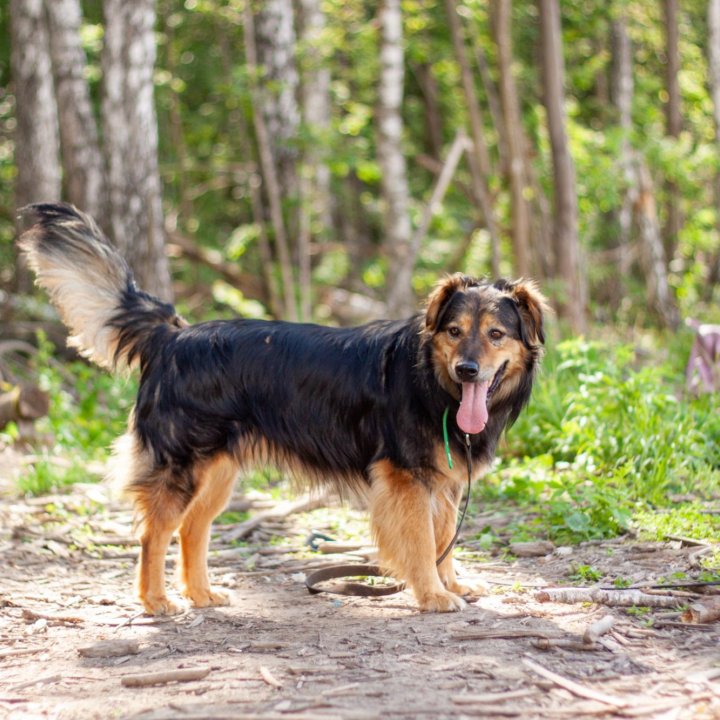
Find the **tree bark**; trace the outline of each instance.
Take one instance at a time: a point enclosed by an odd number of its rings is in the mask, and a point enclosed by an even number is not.
[[[261,169],[269,206],[271,222],[273,228],[275,244],[282,280],[283,302],[285,317],[290,320],[298,320],[297,308],[295,300],[295,285],[291,260],[291,256],[282,209],[282,189],[272,151],[272,141],[263,110],[266,103],[264,91],[256,81],[258,62],[253,11],[248,1],[244,11],[244,22],[246,59],[251,80],[251,92],[253,99],[253,120]]]
[[[154,34],[155,16],[154,0],[104,0],[105,41],[102,56],[104,83],[102,110],[104,146],[107,160],[111,235],[130,264],[141,287],[170,302],[173,295],[168,261],[166,255],[160,180],[157,159],[158,131],[153,92],[153,72],[156,50]]]
[[[513,265],[516,276],[529,277],[531,273],[530,236],[530,209],[526,197],[527,179],[525,173],[524,146],[524,136],[517,90],[512,72],[512,45],[511,22],[512,0],[497,0],[494,4],[495,34],[497,49],[500,99],[504,121],[508,160],[507,172],[511,197],[511,221],[512,227]]]
[[[299,276],[301,317],[306,320],[311,318],[311,242],[313,238],[323,243],[330,237],[332,226],[332,208],[330,186],[331,175],[324,149],[326,145],[325,139],[330,130],[331,111],[330,96],[330,70],[324,59],[321,49],[326,20],[319,0],[300,0],[300,35],[305,51],[302,78],[302,105],[304,122],[312,138],[305,148],[301,187],[302,202],[299,241]]]
[[[34,202],[58,201],[61,195],[61,172],[57,108],[53,85],[47,21],[42,0],[11,0],[10,7],[11,41],[11,63],[16,107],[15,116],[17,125],[14,140],[17,175],[15,183],[15,203],[18,208]],[[32,287],[32,278],[20,260],[16,266],[15,289],[24,293]]]
[[[666,87],[668,99],[665,105],[666,125],[667,135],[675,139],[679,137],[682,127],[682,121],[680,105],[679,74],[680,66],[679,51],[678,0],[664,0],[663,4],[666,30]],[[667,202],[666,209],[667,215],[663,232],[666,259],[671,260],[674,256],[682,223],[680,208],[680,198],[677,184],[670,179],[666,184]]]
[[[618,228],[619,274],[616,279],[617,284],[614,294],[621,297],[625,279],[630,271],[630,247],[632,227],[633,208],[637,200],[638,182],[635,171],[635,164],[632,157],[633,149],[631,144],[632,122],[632,104],[634,89],[632,55],[632,48],[626,25],[626,17],[622,14],[612,21],[611,29],[612,57],[611,100],[616,109],[618,122],[622,133],[618,161],[625,186],[622,204],[617,215]]]
[[[403,33],[400,0],[382,0],[379,12],[379,21],[381,37],[377,114],[377,145],[378,161],[382,170],[381,191],[384,207],[385,229],[385,243],[388,259],[387,286],[387,301],[388,313],[391,318],[408,317],[415,309],[415,302],[412,286],[412,275],[416,258],[411,246],[411,226],[409,214],[409,194],[406,163],[402,148],[403,124],[401,110],[403,96],[404,68]]]
[[[566,131],[566,118],[564,106],[564,64],[559,5],[558,0],[539,0],[541,34],[544,102],[552,151],[554,186],[554,229],[556,277],[561,286],[561,295],[558,300],[559,315],[568,321],[573,332],[579,333],[584,331],[586,324],[586,296],[582,274],[577,222],[577,200],[575,184],[575,168],[569,149]]]
[[[69,201],[94,217],[104,226],[107,221],[107,209],[104,165],[98,139],[98,129],[91,102],[89,87],[85,77],[86,57],[80,42],[81,10],[79,0],[45,0],[49,27],[50,48],[58,109],[63,171],[64,195]]]
[[[708,78],[710,93],[713,105],[713,114],[715,133],[715,143],[720,157],[720,0],[709,0],[708,7],[708,61],[709,69]],[[718,233],[720,233],[720,167],[716,172],[714,180],[715,220]],[[720,281],[720,250],[718,250],[711,267],[709,288],[711,294],[712,286]]]
[[[296,40],[292,0],[263,0],[258,6],[254,17],[257,63],[263,88],[261,109],[268,132],[273,160],[283,196],[286,200],[298,197],[298,180],[296,170],[299,154],[296,146],[300,125],[300,110],[297,102],[299,79],[295,60]],[[292,219],[288,225],[292,233],[296,228],[296,221]]]
[[[464,37],[457,10],[455,0],[445,0],[446,11],[456,60],[460,69],[462,85],[470,121],[471,138],[474,146],[473,151],[468,156],[469,166],[473,183],[473,190],[485,224],[491,239],[492,255],[491,263],[493,276],[499,276],[500,252],[500,237],[488,184],[488,179],[492,173],[490,158],[485,139],[482,114],[475,90],[473,78],[468,60]]]

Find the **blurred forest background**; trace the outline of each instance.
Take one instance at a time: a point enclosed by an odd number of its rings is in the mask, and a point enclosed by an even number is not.
[[[132,396],[132,381],[114,381],[80,363],[57,365],[65,334],[14,253],[15,209],[30,202],[65,198],[91,213],[130,260],[142,287],[175,302],[192,321],[234,314],[349,324],[377,317],[409,315],[442,273],[460,271],[479,276],[535,277],[557,310],[548,361],[531,409],[511,433],[503,466],[482,492],[542,506],[542,532],[584,538],[623,531],[647,509],[684,497],[685,531],[717,535],[717,516],[703,509],[717,488],[720,465],[717,395],[695,397],[684,389],[684,371],[693,337],[683,321],[720,322],[720,0],[442,0],[383,0],[379,3],[350,0],[9,0],[0,9],[0,341],[33,344],[25,367],[0,355],[3,379],[12,385],[29,373],[52,395],[46,452],[22,477],[28,491],[78,479],[120,428]],[[83,447],[60,473],[50,458]],[[11,422],[0,437],[9,446],[23,433]]]

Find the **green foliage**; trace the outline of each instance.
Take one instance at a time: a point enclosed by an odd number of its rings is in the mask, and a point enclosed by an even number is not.
[[[702,518],[701,510],[685,506],[658,517],[652,508],[671,506],[674,494],[711,495],[720,480],[720,419],[716,411],[717,398],[706,396],[696,399],[682,396],[682,376],[669,362],[640,365],[637,352],[627,346],[611,346],[579,340],[562,342],[549,355],[529,407],[510,432],[504,461],[486,492],[538,507],[542,515],[534,521],[536,528],[559,540],[599,538],[621,533],[633,524],[655,529],[658,536],[676,526],[694,537],[717,531],[718,525],[713,516]]]
[[[64,365],[59,364],[54,358],[54,346],[41,334],[38,351],[34,359],[34,370],[39,386],[50,394],[50,408],[48,416],[36,422],[37,435],[48,440],[37,451],[38,458],[20,478],[20,491],[36,495],[72,483],[98,480],[97,475],[88,472],[88,463],[105,461],[111,444],[123,431],[136,391],[135,380],[113,378],[104,371],[79,361]],[[10,426],[6,439],[12,440],[16,430]]]

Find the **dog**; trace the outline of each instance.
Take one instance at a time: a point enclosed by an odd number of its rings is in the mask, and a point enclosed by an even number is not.
[[[18,245],[72,334],[68,342],[89,359],[111,370],[140,369],[139,391],[126,433],[115,445],[114,465],[135,505],[141,548],[138,573],[138,595],[148,615],[172,614],[180,610],[166,595],[165,556],[175,530],[179,535],[179,577],[182,595],[198,608],[228,604],[228,598],[209,585],[207,557],[212,522],[228,503],[237,473],[253,465],[273,463],[295,478],[365,496],[382,567],[408,583],[422,611],[449,612],[463,609],[468,589],[458,582],[450,554],[436,564],[454,534],[458,507],[466,479],[465,444],[468,438],[475,481],[492,463],[500,436],[528,402],[545,343],[543,321],[547,303],[534,283],[526,280],[486,282],[457,273],[442,279],[430,294],[423,312],[403,321],[377,321],[353,329],[250,319],[219,320],[190,325],[171,306],[137,288],[129,267],[90,217],[68,204],[34,204],[20,211],[26,228]]]

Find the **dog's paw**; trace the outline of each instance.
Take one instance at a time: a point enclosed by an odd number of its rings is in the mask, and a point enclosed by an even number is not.
[[[468,584],[460,583],[455,580],[446,584],[447,589],[451,592],[462,597],[480,597],[488,594],[488,588],[484,585],[480,583],[476,583]]]
[[[445,591],[441,592],[437,591],[424,594],[418,600],[421,612],[455,612],[463,610],[466,605],[465,601],[460,597],[454,593]]]
[[[147,596],[140,598],[146,614],[154,616],[173,615],[181,613],[185,610],[168,599],[165,595],[160,596]]]
[[[182,595],[189,600],[194,607],[201,608],[219,606],[225,606],[230,604],[230,600],[227,594],[213,590],[210,588],[186,588],[182,591]]]

